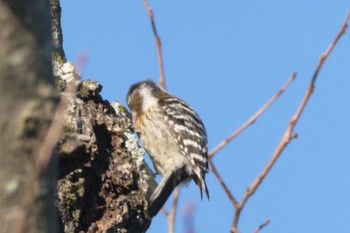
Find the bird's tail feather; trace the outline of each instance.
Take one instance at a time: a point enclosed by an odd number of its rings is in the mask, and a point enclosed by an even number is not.
[[[193,179],[199,189],[201,197],[201,200],[203,195],[202,192],[203,188],[205,192],[208,199],[209,201],[209,192],[204,178],[205,176],[204,172],[203,174],[200,175],[202,176],[194,176]]]
[[[152,217],[156,215],[163,206],[171,194],[172,192],[186,177],[185,173],[183,174],[173,173],[172,172],[170,176],[164,176],[157,188],[155,190],[150,199],[148,210],[148,213],[150,217]]]

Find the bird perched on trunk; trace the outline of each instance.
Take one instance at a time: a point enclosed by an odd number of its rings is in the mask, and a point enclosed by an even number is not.
[[[127,103],[131,111],[134,128],[138,134],[143,146],[152,159],[156,172],[163,176],[162,180],[151,196],[149,204],[148,213],[151,217],[155,216],[165,203],[175,187],[192,179],[198,187],[202,198],[202,192],[203,188],[209,200],[209,194],[205,179],[205,175],[208,171],[208,160],[207,137],[205,128],[199,116],[187,103],[173,95],[170,94],[160,87],[156,85],[153,81],[148,80],[134,84],[130,87],[127,97]]]

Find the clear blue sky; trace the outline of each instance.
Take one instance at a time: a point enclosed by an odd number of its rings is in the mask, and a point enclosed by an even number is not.
[[[214,161],[231,190],[240,199],[248,186],[266,164],[277,145],[304,94],[320,55],[327,47],[337,33],[350,6],[350,0],[238,1],[155,1],[150,1],[154,11],[158,32],[162,39],[167,87],[169,91],[185,100],[197,110],[205,124],[209,135],[209,148],[211,149],[246,120],[273,95],[294,71],[298,72],[297,78],[283,96],[253,125],[216,156]],[[290,144],[256,193],[248,202],[241,216],[239,227],[242,233],[250,232],[267,218],[272,222],[263,232],[281,232],[285,233],[306,232],[326,233],[331,232],[349,232],[350,202],[350,38],[350,29],[339,43],[326,62],[317,82],[315,91],[295,130],[300,136]],[[88,51],[89,60],[82,78],[97,80],[103,85],[103,98],[124,103],[127,90],[132,83],[149,78],[158,80],[158,68],[155,44],[149,20],[142,1],[102,1],[62,0],[63,15],[64,47],[69,61],[76,61],[78,54]],[[185,205],[191,202],[197,205],[194,224],[196,233],[229,232],[234,210],[212,173],[206,178],[212,198],[201,202],[197,187],[192,183],[182,191],[175,232],[184,232],[183,210]],[[152,222],[149,233],[166,232],[166,218],[160,213]]]

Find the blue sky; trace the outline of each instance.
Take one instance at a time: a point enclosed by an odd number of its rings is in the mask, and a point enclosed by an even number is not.
[[[168,90],[183,99],[195,108],[206,125],[211,149],[245,121],[274,94],[294,71],[298,72],[297,78],[279,100],[252,126],[216,155],[214,162],[236,197],[240,200],[248,186],[267,163],[301,100],[316,66],[319,57],[336,35],[350,6],[349,0],[240,1],[181,1],[149,1],[154,11],[158,32],[162,40],[166,79]],[[268,218],[272,222],[263,232],[282,232],[286,233],[305,232],[345,232],[349,231],[350,207],[350,91],[350,32],[348,30],[326,62],[319,76],[314,93],[295,129],[299,136],[289,145],[258,190],[248,202],[241,216],[239,227],[242,233],[249,232]],[[75,62],[79,53],[86,52],[90,55],[82,78],[97,80],[103,85],[102,97],[111,101],[118,100],[125,104],[125,97],[130,84],[149,78],[157,81],[159,76],[155,44],[148,16],[142,1],[102,1],[62,0],[64,45],[68,60]],[[199,192],[193,182],[182,190],[175,232],[185,232],[183,217],[184,207],[189,203],[196,203],[194,226],[197,233],[228,232],[232,223],[233,207],[211,172],[206,178],[212,199],[200,201]],[[153,221],[148,233],[167,232],[166,218],[160,213]]]

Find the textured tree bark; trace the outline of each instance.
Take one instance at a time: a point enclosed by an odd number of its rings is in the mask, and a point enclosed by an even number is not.
[[[138,146],[136,136],[132,134],[130,117],[124,107],[118,103],[110,104],[99,95],[102,87],[95,81],[81,81],[76,94],[70,97],[70,104],[65,115],[63,131],[58,148],[60,167],[59,171],[60,175],[57,187],[57,205],[60,217],[61,232],[145,232],[150,224],[150,219],[147,215],[148,199],[155,186],[153,173],[144,162],[143,158],[144,150]],[[68,74],[67,69],[64,73]]]
[[[0,134],[0,220],[1,232],[57,232],[57,216],[54,206],[54,199],[57,162],[50,163],[48,169],[40,173],[39,180],[34,177],[37,168],[35,162],[39,147],[52,119],[57,101],[53,80],[51,60],[52,50],[52,43],[50,27],[50,15],[49,0],[29,0],[25,1],[13,0],[0,0],[0,7]]]
[[[56,204],[59,214],[60,232],[114,232],[129,233],[145,232],[149,227],[151,220],[147,215],[148,201],[150,195],[156,186],[153,173],[143,160],[144,150],[140,148],[136,137],[132,132],[132,126],[129,114],[123,106],[117,102],[111,104],[102,98],[100,94],[102,87],[98,82],[89,80],[81,81],[79,75],[75,70],[74,65],[66,61],[62,44],[63,39],[60,23],[60,8],[58,0],[51,0],[52,25],[53,37],[55,42],[54,65],[54,74],[57,87],[62,96],[69,99],[69,105],[62,120],[63,126],[61,137],[58,144],[59,170],[59,179],[57,185]],[[76,93],[67,91],[72,83],[78,86]]]
[[[144,162],[143,158],[144,150],[137,145],[137,139],[133,133],[130,118],[125,108],[119,103],[111,104],[100,96],[102,86],[94,81],[81,81],[72,64],[66,61],[62,44],[63,38],[60,23],[60,8],[58,0],[29,0],[25,1],[13,0],[0,0],[0,156],[0,220],[1,232],[133,232],[145,232],[149,226],[151,221],[147,215],[148,199],[156,184],[152,172]],[[62,114],[63,129],[57,147],[57,154],[53,156],[47,168],[42,171],[38,163],[38,150],[44,145],[43,141],[56,109],[58,91],[62,98],[68,98],[69,103],[66,112]],[[72,83],[78,86],[76,92],[66,91]],[[52,19],[50,26],[50,12]]]

